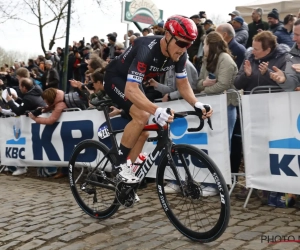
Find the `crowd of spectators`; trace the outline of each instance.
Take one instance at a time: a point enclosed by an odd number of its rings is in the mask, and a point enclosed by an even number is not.
[[[190,17],[195,23],[198,29],[198,37],[187,50],[188,55],[187,70],[189,81],[195,93],[219,94],[229,89],[243,90],[245,94],[249,94],[256,86],[274,86],[281,87],[282,91],[295,91],[300,90],[300,24],[299,13],[295,15],[291,14],[281,17],[277,9],[273,9],[267,16],[267,20],[262,20],[263,11],[260,7],[252,10],[252,22],[247,24],[239,12],[235,10],[229,13],[229,21],[216,26],[211,19],[207,18],[204,10]],[[16,88],[17,95],[7,96],[7,99],[1,102],[1,107],[10,109],[16,115],[23,115],[28,111],[32,111],[39,107],[43,107],[42,112],[53,110],[52,115],[48,118],[39,118],[36,113],[30,112],[29,116],[38,123],[51,124],[57,120],[63,110],[69,106],[65,102],[67,94],[77,93],[87,108],[93,106],[88,102],[92,98],[108,98],[103,91],[103,73],[107,64],[117,56],[121,55],[127,47],[133,45],[135,40],[142,36],[164,35],[164,20],[155,25],[145,28],[140,33],[129,30],[121,40],[116,32],[108,33],[105,39],[101,39],[97,36],[93,36],[88,44],[81,40],[69,46],[68,64],[68,73],[65,94],[62,89],[64,85],[62,80],[64,59],[64,49],[58,47],[55,52],[47,51],[45,55],[40,55],[35,58],[29,59],[27,63],[17,62],[12,65],[3,65],[0,70],[0,83],[3,89],[7,87]],[[176,87],[174,72],[170,71],[155,78],[144,79],[143,88],[146,96],[152,101],[159,99],[164,102],[179,99],[180,95]],[[240,133],[240,129],[236,98],[228,94],[228,122],[230,143],[232,172],[236,174],[239,170],[242,154],[241,140],[232,139],[232,134]],[[114,107],[112,116],[122,113],[121,107]],[[66,173],[62,171],[56,177],[65,177]],[[237,198],[244,199],[246,192]],[[26,173],[25,169],[19,173]],[[22,104],[16,107],[16,103]]]

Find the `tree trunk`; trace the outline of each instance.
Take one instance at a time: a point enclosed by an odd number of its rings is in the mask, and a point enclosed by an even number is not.
[[[61,14],[60,14],[57,20],[56,26],[54,32],[52,39],[50,41],[49,46],[49,50],[52,50],[53,45],[54,47],[56,35],[59,25],[61,18]]]

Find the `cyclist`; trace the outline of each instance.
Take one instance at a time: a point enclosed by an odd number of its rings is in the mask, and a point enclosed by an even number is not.
[[[186,17],[178,15],[174,15],[167,19],[164,27],[166,32],[164,36],[147,36],[136,39],[124,53],[117,57],[108,64],[104,80],[104,88],[106,92],[116,104],[131,116],[132,120],[126,125],[121,141],[119,149],[119,157],[115,168],[119,171],[118,175],[124,182],[131,183],[135,183],[139,182],[139,178],[135,176],[131,170],[131,166],[127,166],[127,157],[134,160],[142,150],[144,144],[147,138],[142,130],[148,121],[150,114],[154,115],[157,123],[161,126],[173,121],[173,114],[168,114],[166,108],[161,108],[147,99],[142,90],[142,82],[164,73],[175,67],[176,83],[178,90],[183,98],[198,111],[202,110],[203,119],[211,116],[213,111],[209,105],[199,102],[196,98],[189,84],[185,67],[187,56],[187,48],[191,46],[193,42],[197,37],[198,32],[195,23],[190,19]],[[204,105],[208,105],[211,111],[206,112]]]

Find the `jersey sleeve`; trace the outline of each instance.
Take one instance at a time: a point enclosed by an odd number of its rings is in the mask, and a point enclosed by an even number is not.
[[[179,60],[175,65],[175,74],[177,79],[182,79],[187,77],[186,66],[187,57],[187,53],[185,53],[185,54],[181,56]]]
[[[149,60],[151,60],[151,53],[150,49],[146,46],[141,46],[137,52],[135,57],[129,68],[127,77],[127,81],[131,82],[135,82],[141,84],[143,80],[148,66],[149,68]]]

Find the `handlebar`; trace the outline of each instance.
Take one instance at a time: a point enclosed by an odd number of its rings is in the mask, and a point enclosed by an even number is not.
[[[174,113],[174,119],[178,118],[182,118],[189,115],[193,115],[198,117],[200,121],[200,123],[198,127],[196,128],[188,128],[187,131],[190,132],[196,132],[202,130],[204,126],[204,119],[202,119],[202,112],[200,109],[197,111],[190,111],[178,112]],[[207,122],[211,130],[213,130],[212,125],[212,123],[210,118],[211,117],[207,118]],[[209,106],[205,105],[204,106],[207,113],[210,109]],[[171,115],[171,109],[169,108],[167,108],[167,113]],[[156,123],[155,118],[153,118],[153,122]]]
[[[200,123],[198,127],[196,128],[187,128],[188,132],[196,132],[202,130],[204,126],[204,121],[202,118],[202,113],[201,109],[197,109],[197,111],[190,111],[178,112],[174,113],[174,118],[182,118],[189,115],[193,115],[198,117],[200,121]],[[92,100],[91,103],[94,106],[98,108],[101,107],[103,107],[111,105],[111,100],[99,100],[95,99],[97,100]],[[211,130],[213,130],[212,125],[212,123],[210,118],[207,118],[207,122]],[[207,112],[209,112],[210,108],[209,106],[205,105],[204,106]],[[171,109],[167,108],[167,113],[171,114]],[[156,123],[155,118],[153,118],[153,122]]]
[[[198,117],[200,122],[199,126],[195,128],[188,128],[187,131],[190,132],[196,132],[202,130],[204,126],[204,119],[202,119],[202,113],[200,114],[196,111],[186,111],[184,112],[180,112],[174,113],[174,118],[182,118],[189,115],[193,115]],[[211,130],[213,130],[212,125],[211,119],[209,118],[207,118],[207,122]]]

